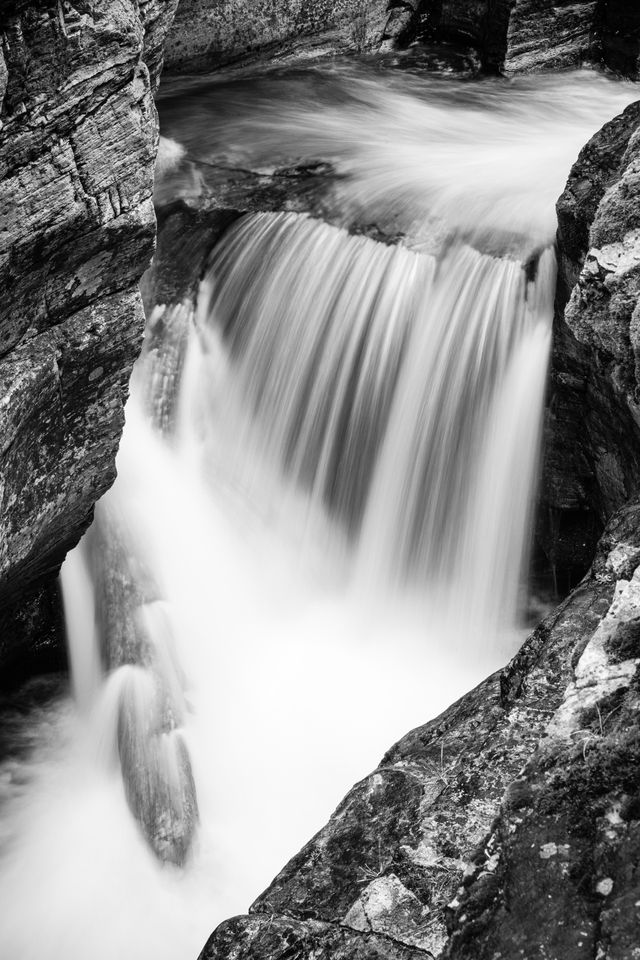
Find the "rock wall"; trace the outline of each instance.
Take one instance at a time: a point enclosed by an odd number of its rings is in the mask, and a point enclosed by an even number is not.
[[[596,629],[574,652],[571,680],[537,747],[504,796],[496,822],[474,858],[456,898],[449,908],[450,939],[444,955],[451,960],[486,960],[490,958],[541,955],[573,960],[630,960],[637,955],[640,920],[640,876],[637,869],[640,853],[640,590],[639,544],[640,512],[637,501],[620,514],[597,555],[593,576],[600,582],[613,575],[616,581],[611,604]]]
[[[561,586],[571,586],[589,565],[597,537],[609,516],[637,492],[640,475],[640,215],[640,101],[603,127],[582,150],[558,204],[559,273],[539,524],[539,537],[549,558],[560,571]]]
[[[633,77],[640,76],[640,8],[626,0],[421,0],[418,9],[418,33],[433,38],[469,43],[478,48],[486,67],[509,75],[543,69],[577,66],[585,61],[602,62],[612,69]]]
[[[521,72],[572,65],[579,65],[582,61],[596,56],[595,20],[597,3],[593,0],[518,0],[512,7],[507,28],[506,47],[502,70],[508,75]]]
[[[400,36],[412,22],[415,0],[181,0],[174,24],[167,41],[165,55],[166,69],[170,72],[186,72],[216,67],[239,60],[254,58],[264,51],[277,54],[316,44],[332,50],[359,51],[378,49],[384,41]]]
[[[177,0],[121,0],[103,5],[78,0],[74,3],[10,3],[0,16],[0,409],[0,665],[5,680],[31,656],[56,645],[58,630],[31,631],[45,602],[51,602],[52,581],[67,548],[75,543],[91,518],[93,504],[115,478],[114,459],[123,424],[123,410],[131,367],[139,349],[144,321],[138,282],[154,251],[155,223],[152,196],[157,127],[152,93],[160,72],[162,42]]]

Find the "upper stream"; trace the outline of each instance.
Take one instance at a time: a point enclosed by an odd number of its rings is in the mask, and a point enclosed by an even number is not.
[[[147,342],[134,373],[115,485],[97,506],[95,523],[62,568],[73,691],[26,715],[23,746],[0,765],[0,956],[17,960],[195,960],[209,932],[223,918],[244,911],[284,864],[324,822],[352,784],[371,770],[396,738],[431,718],[508,659],[525,636],[528,558],[555,287],[555,204],[582,144],[635,97],[634,88],[587,72],[513,80],[469,80],[332,61],[324,64],[194,81],[168,88],[159,106],[163,139],[157,199],[232,203],[238,179],[283,190],[285,201],[235,219],[211,251],[194,301],[157,303],[150,313]],[[310,201],[294,191],[301,169],[312,171],[318,186]]]

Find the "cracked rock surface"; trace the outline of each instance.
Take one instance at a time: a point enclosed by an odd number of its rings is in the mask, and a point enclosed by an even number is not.
[[[105,4],[77,2],[11,3],[0,13],[0,406],[0,663],[5,677],[39,651],[44,639],[29,630],[44,595],[51,599],[51,582],[68,547],[75,543],[90,519],[93,504],[115,478],[114,458],[121,432],[130,371],[140,346],[144,319],[138,283],[152,256],[155,232],[152,190],[158,127],[152,93],[160,72],[162,40],[176,5],[174,0],[120,0]]]

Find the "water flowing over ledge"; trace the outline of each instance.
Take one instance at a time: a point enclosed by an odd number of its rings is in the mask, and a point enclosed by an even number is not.
[[[238,457],[272,459],[299,486],[308,488],[313,509],[325,508],[352,533],[361,589],[411,588],[453,594],[458,609],[463,590],[470,620],[480,618],[490,633],[514,622],[535,471],[555,280],[554,253],[545,251],[530,282],[521,262],[482,255],[467,246],[453,247],[440,259],[356,237],[314,221],[286,214],[253,216],[233,227],[216,250],[206,282],[212,286],[208,317],[227,334],[239,381],[237,388],[254,415],[245,433],[237,431]]]

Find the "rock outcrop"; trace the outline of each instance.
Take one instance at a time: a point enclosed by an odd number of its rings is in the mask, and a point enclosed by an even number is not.
[[[32,653],[56,643],[57,630],[31,637],[28,624],[37,622],[40,604],[50,601],[53,579],[64,555],[90,521],[93,503],[112,482],[130,371],[140,345],[144,321],[138,282],[152,255],[156,225],[151,195],[158,129],[152,93],[160,72],[162,42],[177,0],[120,1],[106,4],[52,2],[9,4],[0,16],[0,119],[0,408],[0,663],[5,677]]]
[[[640,473],[640,363],[639,359],[640,287],[640,101],[603,127],[582,150],[558,204],[559,273],[545,443],[545,458],[538,534],[564,588],[572,585],[589,565],[596,540],[608,517],[637,492]]]

